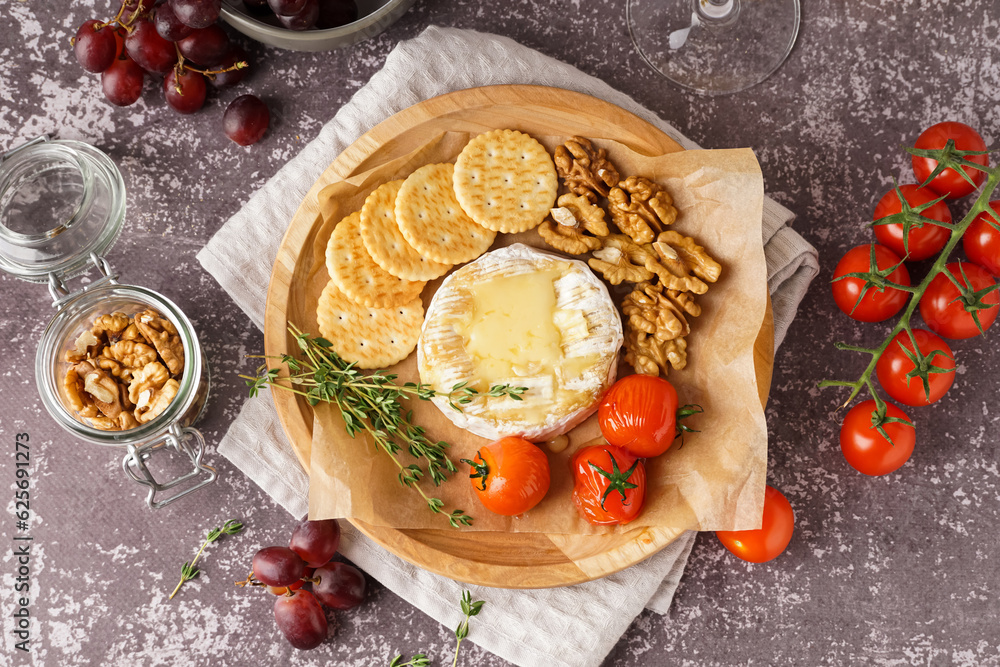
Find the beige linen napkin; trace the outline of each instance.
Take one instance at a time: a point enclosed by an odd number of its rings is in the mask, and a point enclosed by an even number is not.
[[[443,93],[471,87],[513,83],[546,85],[579,91],[611,102],[655,124],[686,148],[699,148],[675,129],[605,83],[506,38],[476,32],[430,26],[416,38],[399,44],[389,55],[385,65],[323,128],[318,136],[272,178],[208,243],[197,258],[258,327],[262,327],[270,270],[286,226],[313,182],[346,147],[376,124],[408,106]],[[623,572],[589,583],[557,589],[521,591],[471,587],[421,570],[389,553],[346,525],[342,553],[387,587],[440,622],[455,625],[454,608],[463,588],[473,588],[473,597],[488,600],[488,612],[478,617],[469,640],[520,666],[585,667],[598,666],[635,617],[646,607],[663,614],[668,610],[694,540],[694,533],[687,533],[659,553]],[[307,514],[308,480],[286,440],[271,401],[262,397],[248,401],[217,449],[296,518]],[[813,277],[819,272],[816,250],[787,226],[794,214],[772,200],[765,199],[763,226],[769,285],[774,309],[776,346],[780,344]]]

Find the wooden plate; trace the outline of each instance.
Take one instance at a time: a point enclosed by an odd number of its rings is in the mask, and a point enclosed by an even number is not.
[[[424,101],[395,114],[359,138],[330,165],[312,187],[296,213],[278,251],[268,291],[265,318],[265,354],[278,356],[295,348],[286,330],[287,321],[312,321],[307,305],[293,286],[305,280],[313,266],[312,243],[323,222],[317,195],[325,186],[393,158],[410,153],[432,137],[447,131],[478,133],[497,128],[512,128],[539,135],[584,136],[618,141],[641,153],[652,156],[684,149],[651,124],[610,103],[571,91],[537,86],[509,85],[462,90]],[[483,532],[465,533],[449,530],[398,530],[351,521],[359,530],[392,553],[429,571],[464,582],[507,588],[543,588],[581,583],[617,572],[658,552],[688,528],[639,528],[623,534],[586,536]],[[304,468],[309,471],[313,418],[309,403],[289,392],[273,391],[273,397],[282,425]],[[762,405],[766,403],[773,363],[773,318],[769,299],[766,315],[754,347],[755,366]]]

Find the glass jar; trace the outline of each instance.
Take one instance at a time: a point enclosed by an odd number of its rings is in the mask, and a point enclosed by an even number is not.
[[[94,444],[124,447],[123,469],[133,480],[148,487],[147,505],[160,508],[216,480],[217,472],[202,462],[205,444],[202,434],[191,426],[205,409],[210,384],[209,367],[190,319],[170,300],[157,292],[139,286],[121,285],[103,255],[113,244],[121,231],[125,214],[124,183],[116,166],[104,153],[85,143],[38,138],[0,156],[0,269],[25,280],[47,283],[57,312],[42,334],[35,360],[36,382],[44,407],[60,426],[80,439]],[[127,430],[109,431],[95,428],[72,409],[63,379],[72,364],[65,360],[66,354],[101,315],[120,312],[131,316],[151,308],[174,325],[184,351],[185,366],[177,373],[178,392],[164,410],[148,422]],[[164,447],[186,455],[193,466],[188,472],[165,482],[156,481],[145,464],[151,455]],[[91,269],[99,276],[81,289],[71,292],[65,280]],[[156,495],[182,485],[187,487],[165,498]]]

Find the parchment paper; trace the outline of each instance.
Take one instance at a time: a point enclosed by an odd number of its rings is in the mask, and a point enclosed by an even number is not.
[[[705,411],[690,422],[699,431],[674,444],[664,455],[647,461],[648,486],[645,510],[625,527],[595,527],[578,517],[572,499],[572,477],[569,465],[573,452],[601,435],[594,415],[570,433],[570,446],[561,454],[549,454],[553,482],[545,499],[531,511],[514,518],[496,516],[480,505],[468,480],[468,467],[458,459],[471,457],[487,441],[457,428],[431,402],[411,401],[415,422],[425,427],[431,440],[447,440],[459,471],[438,488],[424,481],[426,494],[444,499],[446,511],[461,508],[476,519],[466,530],[585,534],[621,532],[647,525],[704,530],[759,528],[765,483],[767,432],[754,369],[753,346],[765,314],[767,293],[765,260],[761,240],[763,181],[752,150],[694,150],[647,157],[611,141],[599,141],[624,175],[645,175],[667,187],[680,213],[673,229],[695,237],[723,267],[722,278],[696,301],[704,307],[701,317],[691,318],[687,368],[668,374],[683,403],[698,403]],[[310,471],[310,518],[357,518],[371,524],[403,528],[449,528],[446,519],[429,511],[419,494],[398,484],[396,465],[364,437],[348,438],[336,408],[316,405]],[[324,221],[315,231],[312,272],[300,295],[314,312],[319,294],[329,279],[324,262],[325,245],[337,221],[359,208],[372,189],[389,180],[404,178],[422,164],[453,161],[471,136],[458,132],[443,134],[405,156],[383,164],[365,164],[343,180],[329,185],[319,195]],[[499,234],[494,248],[519,242],[552,251],[534,231],[515,235]],[[419,381],[415,353],[387,371],[398,374],[400,382]],[[535,137],[551,151],[568,137]],[[425,307],[442,279],[430,283],[423,293]],[[611,290],[617,304],[630,288],[624,286]],[[398,454],[404,466],[414,461],[405,451]],[[632,370],[621,361],[619,377]],[[314,320],[304,325],[317,331]]]

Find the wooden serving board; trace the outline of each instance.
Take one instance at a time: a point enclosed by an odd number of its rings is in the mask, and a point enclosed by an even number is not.
[[[421,102],[398,113],[373,128],[345,150],[321,175],[300,205],[279,248],[268,291],[265,318],[265,352],[268,356],[290,353],[296,348],[286,329],[288,322],[311,322],[316,317],[294,286],[304,283],[314,263],[311,247],[324,221],[317,194],[329,184],[415,150],[432,137],[451,130],[476,134],[498,128],[512,128],[539,135],[560,136],[582,135],[594,139],[611,139],[650,156],[684,149],[655,126],[610,103],[575,92],[538,86],[506,85],[463,90]],[[678,537],[686,528],[645,527],[617,535],[576,535],[525,533],[463,532],[452,530],[398,530],[351,520],[352,525],[392,553],[431,572],[468,583],[507,588],[541,588],[576,584],[612,574],[649,557]],[[289,392],[271,391],[281,423],[305,470],[309,470],[314,416],[308,402]],[[773,364],[773,316],[770,301],[753,351],[761,404],[766,404]]]

